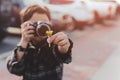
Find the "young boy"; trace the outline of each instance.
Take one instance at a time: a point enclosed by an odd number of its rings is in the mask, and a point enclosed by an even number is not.
[[[36,5],[32,5],[22,10],[20,15],[22,24],[21,25],[21,30],[22,34],[21,39],[19,43],[15,49],[12,55],[9,59],[8,57],[7,67],[10,73],[20,76],[23,76],[23,80],[62,80],[63,70],[63,63],[67,63],[67,64],[71,62],[71,51],[73,44],[71,40],[67,37],[67,35],[62,32],[57,32],[59,33],[54,34],[50,37],[46,38],[44,38],[37,36],[33,35],[35,34],[35,27],[29,24],[34,23],[32,22],[44,21],[49,24],[51,24],[51,20],[49,10],[45,7]],[[48,43],[51,44],[49,47]]]

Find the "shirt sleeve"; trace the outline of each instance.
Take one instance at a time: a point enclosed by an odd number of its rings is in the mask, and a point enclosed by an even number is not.
[[[69,38],[70,44],[70,46],[67,52],[67,53],[64,54],[62,53],[58,50],[58,46],[56,44],[53,49],[53,53],[56,58],[59,62],[68,64],[69,63],[72,61],[72,51],[73,43]]]
[[[17,54],[17,50],[16,48],[8,58],[7,61],[7,68],[10,73],[20,76],[22,76],[24,72],[24,68],[25,66],[24,62],[25,54],[24,55],[20,61],[18,61],[17,56],[16,52]]]

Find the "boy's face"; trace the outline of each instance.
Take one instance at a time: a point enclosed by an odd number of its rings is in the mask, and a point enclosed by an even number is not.
[[[42,21],[47,21],[45,22],[50,23],[50,20],[49,20],[47,15],[46,14],[34,13],[30,19],[28,20],[33,22]]]
[[[34,13],[33,16],[28,20],[32,22],[44,21],[48,23],[49,25],[50,23],[50,21],[47,15],[46,14]],[[33,39],[32,37],[32,41],[39,42],[40,42],[42,38],[38,37],[34,37]]]

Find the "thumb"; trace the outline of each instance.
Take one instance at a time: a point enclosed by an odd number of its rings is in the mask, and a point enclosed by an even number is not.
[[[47,39],[48,44],[49,43],[51,43],[50,38],[49,36]]]

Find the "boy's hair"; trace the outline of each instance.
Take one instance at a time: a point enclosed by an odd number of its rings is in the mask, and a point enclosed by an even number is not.
[[[46,14],[47,15],[49,20],[51,20],[50,13],[48,8],[44,6],[34,5],[32,5],[24,9],[20,12],[20,16],[21,22],[22,23],[30,19],[34,13]]]

